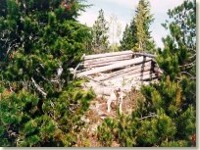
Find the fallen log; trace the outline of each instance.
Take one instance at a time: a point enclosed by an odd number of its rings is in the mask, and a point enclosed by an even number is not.
[[[121,76],[117,76],[113,78],[107,79],[109,80],[104,80],[104,82],[113,82],[113,83],[117,81],[121,81],[123,78],[124,82],[127,81],[135,80],[136,81],[144,80],[145,78],[145,80],[149,78],[150,80],[151,75],[149,71],[145,71],[147,72],[143,72],[143,76],[141,73],[132,74]],[[152,74],[152,77],[156,76],[153,72]]]
[[[133,55],[134,56],[144,56],[152,58],[155,58],[155,55],[151,54],[138,52],[134,52]]]
[[[150,78],[152,74],[152,76],[154,76],[156,75],[152,73],[151,75],[150,73],[149,71],[146,71],[142,73],[140,72],[133,74],[126,75],[125,78],[132,78],[137,80],[140,79],[138,80],[143,80],[149,77]]]
[[[117,52],[106,53],[102,54],[97,54],[85,56],[83,56],[84,61],[85,60],[94,59],[108,57],[122,55],[132,54],[134,53],[130,50],[127,51]]]
[[[91,70],[79,73],[78,75],[77,73],[77,77],[80,77],[89,75],[98,73],[103,72],[105,72],[111,70],[125,67],[129,65],[141,64],[144,60],[143,61],[143,57],[139,57],[134,59],[128,60],[124,60],[126,61],[121,62],[106,66],[102,67],[95,68]],[[145,62],[146,61],[150,61],[152,59],[150,58],[146,58]]]
[[[143,81],[149,80],[153,80],[157,78],[158,77],[154,74],[150,75],[152,74],[146,74],[148,75],[144,75],[142,78]]]
[[[95,59],[89,60],[85,60],[84,62],[84,66],[89,66],[101,64],[107,63],[115,61],[127,60],[132,58],[132,55],[121,55],[119,56],[107,57]]]
[[[150,73],[151,66],[145,66],[142,71],[142,68],[139,68],[131,71],[123,74],[119,74],[118,76],[123,76],[136,75],[141,75],[147,73],[151,74]]]
[[[102,81],[112,78],[116,76],[123,76],[127,74],[133,74],[139,72],[143,71],[142,70],[142,64],[138,64],[140,65],[137,65],[127,68],[117,71],[114,72],[109,74],[104,77],[104,75],[102,78],[102,76],[94,78],[97,80]],[[144,67],[144,71],[150,70],[151,68],[151,61],[147,61],[149,62],[145,62]]]
[[[114,64],[123,62],[125,60],[120,60],[122,61],[113,61],[104,63],[100,63],[95,65],[89,65],[83,66],[87,69],[90,69],[100,67],[106,66]]]

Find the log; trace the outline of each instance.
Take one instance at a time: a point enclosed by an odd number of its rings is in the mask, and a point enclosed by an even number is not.
[[[135,75],[131,76],[127,76],[127,80],[128,78],[132,78],[136,80],[141,80],[145,81],[143,80],[148,80],[152,78],[153,79],[157,78],[155,74],[150,75],[150,73],[149,72],[145,72],[142,77],[142,79],[141,78],[140,74]]]
[[[115,78],[115,77],[119,77],[124,76],[124,77],[132,74],[136,74],[140,73],[141,76],[142,72],[142,65],[137,65],[139,66],[135,66],[128,68],[127,68],[117,71],[113,72],[113,73],[101,75],[97,77],[95,77],[93,78],[97,81],[103,81]],[[149,74],[155,74],[157,78],[158,77],[159,79],[159,75],[156,72],[152,71],[151,73],[152,65],[151,67],[151,62],[147,62],[144,67],[143,72],[149,72]],[[157,68],[156,66],[155,68]]]
[[[149,71],[145,71],[144,73],[143,71],[143,74],[140,72],[134,74],[130,74],[124,77],[125,78],[132,78],[139,79],[143,80],[144,76],[145,78],[148,74],[150,77],[150,72]],[[152,73],[152,77],[154,75],[156,75]],[[141,79],[141,78],[142,78],[142,79]]]
[[[98,77],[94,79],[101,81],[102,81],[112,78],[116,76],[120,76],[122,75],[129,74],[141,71],[142,69],[142,64],[138,64],[140,65],[136,65],[128,68],[122,69],[118,71],[116,71],[107,75],[108,76],[102,77]],[[144,70],[150,70],[151,66],[151,61],[147,61],[149,62],[145,62],[144,66],[145,66]]]
[[[148,72],[150,75],[150,72],[151,66],[145,66],[143,71],[142,73],[142,69],[140,68],[137,69],[123,74],[119,74],[118,76],[124,76],[135,75],[139,74],[142,75],[140,74]]]
[[[130,90],[132,86],[133,87],[138,87],[141,83],[141,81],[147,81],[148,82],[147,80],[153,80],[157,79],[156,75],[154,74],[150,75],[149,72],[145,72],[147,73],[144,73],[142,80],[141,79],[141,78],[140,74],[134,75],[124,76],[113,78],[112,79],[103,81],[103,84],[109,87],[121,87],[126,91]]]
[[[153,80],[157,79],[157,76],[154,74],[152,74],[152,77],[150,74],[148,75],[143,76],[143,80],[142,78],[143,81],[149,80]]]
[[[112,80],[121,80],[119,79],[130,80],[132,78],[134,80],[140,80],[142,76],[140,72],[134,74],[130,74],[132,73],[123,75],[113,77],[113,78],[108,79],[104,80],[104,82],[107,81],[111,81],[112,83]],[[145,75],[149,75],[151,73],[149,71],[145,71],[144,73],[143,71],[143,78]]]
[[[146,53],[135,52],[134,51],[133,56],[144,56],[152,58],[155,58],[155,55]]]
[[[112,62],[101,63],[94,65],[89,65],[83,66],[87,69],[90,69],[99,67],[111,65],[117,63],[123,62],[125,60],[120,60],[122,61],[112,61],[114,62],[110,61]]]
[[[84,61],[85,60],[94,59],[108,57],[122,55],[132,54],[134,53],[130,50],[127,51],[117,52],[105,53],[101,54],[97,54],[85,56],[83,56]]]
[[[102,67],[95,68],[91,70],[79,73],[78,75],[77,73],[77,77],[80,77],[89,75],[98,73],[103,72],[105,72],[111,70],[125,67],[130,65],[141,64],[143,61],[143,57],[139,57],[134,59],[128,60],[124,60],[126,61],[121,62],[106,66]],[[150,58],[146,58],[145,62],[146,61],[150,61],[152,59]]]
[[[124,60],[131,59],[132,57],[132,55],[128,54],[130,55],[123,55],[110,57],[98,58],[99,59],[85,60],[84,62],[84,66],[97,65],[97,64],[110,62]]]
[[[121,77],[125,77],[134,74],[132,75],[137,74],[141,74],[141,69],[136,69],[138,70],[135,70],[128,72],[120,74],[117,75],[117,74],[113,76],[107,76],[103,77],[99,78],[101,77],[97,78],[99,77],[95,78],[95,80],[99,81],[97,80],[102,81],[111,80],[115,78]],[[151,66],[150,68],[150,66],[146,66],[144,69],[144,72],[149,72],[150,73]]]

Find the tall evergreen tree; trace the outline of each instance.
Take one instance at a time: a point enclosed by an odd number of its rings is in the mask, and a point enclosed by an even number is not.
[[[136,30],[135,20],[133,19],[130,25],[126,25],[125,30],[123,33],[123,37],[121,41],[120,42],[120,50],[129,50],[133,49],[136,45],[137,41]]]
[[[145,51],[153,53],[155,53],[155,43],[151,36],[151,32],[149,30],[150,26],[154,19],[153,20],[153,16],[150,12],[150,4],[148,0],[140,0],[138,5],[137,7],[136,14],[130,24],[130,26],[126,26],[125,31],[124,31],[122,40],[120,42],[121,46],[121,50],[131,49],[135,51]]]
[[[96,54],[101,53],[108,52],[108,43],[109,45],[108,36],[108,30],[109,32],[108,24],[104,17],[104,11],[101,9],[99,12],[98,18],[97,19],[94,24],[92,28],[91,34],[92,36],[91,45],[91,49],[92,53]]]
[[[153,20],[153,16],[150,12],[150,4],[148,0],[140,0],[136,10],[135,22],[136,28],[137,41],[135,49],[139,51],[144,51],[153,52],[155,49],[155,44],[151,36],[151,32],[149,30],[150,26],[154,19]]]
[[[76,133],[78,133],[83,123],[80,119],[83,113],[87,110],[92,94],[80,88],[80,82],[72,82],[68,80],[70,76],[69,71],[69,67],[75,66],[80,57],[85,51],[85,41],[87,41],[89,33],[89,29],[75,20],[79,11],[85,7],[80,1],[74,0],[69,1],[61,0],[3,0],[4,6],[0,6],[4,8],[3,13],[0,13],[0,103],[0,146],[73,146],[76,142]]]

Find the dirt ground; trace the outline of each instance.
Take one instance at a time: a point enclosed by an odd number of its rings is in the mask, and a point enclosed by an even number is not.
[[[118,115],[118,111],[119,105],[117,101],[113,101],[111,105],[111,111],[109,112],[107,112],[107,101],[105,97],[98,97],[91,101],[89,109],[86,114],[82,119],[86,122],[86,127],[82,130],[80,135],[78,138],[78,144],[75,146],[80,147],[101,147],[101,145],[97,138],[96,132],[97,128],[102,122],[105,118],[109,117],[110,118],[114,118]],[[122,109],[122,113],[125,114],[131,114],[131,113],[136,107],[137,103],[137,99],[141,97],[142,95],[137,90],[133,89],[132,90],[132,91],[126,94],[126,95],[123,100]],[[113,142],[112,145],[112,147],[119,147],[119,145],[117,142]]]

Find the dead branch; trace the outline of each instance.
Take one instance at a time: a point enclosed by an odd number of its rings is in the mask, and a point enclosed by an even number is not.
[[[185,68],[183,67],[189,68],[193,67],[195,64],[196,63],[193,62],[189,63],[179,66],[181,68]]]
[[[144,119],[157,117],[159,116],[154,113],[150,113],[150,115],[146,116],[140,118],[140,120],[144,120]]]
[[[62,66],[61,64],[57,70],[57,74],[56,78],[59,79],[62,74],[63,70]]]
[[[196,77],[190,73],[186,71],[182,71],[181,74],[185,74],[190,76],[191,79],[196,80]]]
[[[36,82],[33,78],[32,76],[31,79],[34,85],[38,91],[42,94],[45,99],[47,95],[48,94],[43,91],[43,90]]]

